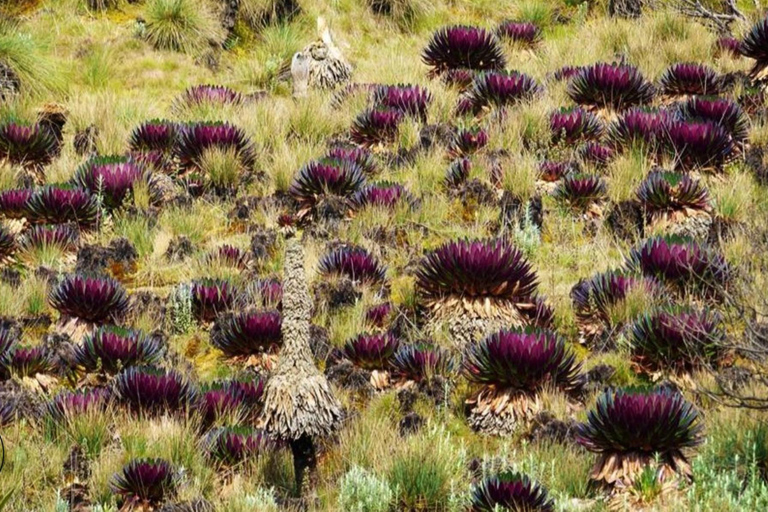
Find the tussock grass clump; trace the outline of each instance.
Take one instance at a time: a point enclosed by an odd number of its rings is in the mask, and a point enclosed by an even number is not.
[[[223,31],[210,6],[205,2],[196,2],[192,0],[149,0],[145,11],[146,27],[145,37],[156,49],[177,51],[187,53],[194,53],[202,51],[211,43],[222,43],[224,36]]]
[[[452,486],[467,479],[464,467],[465,453],[459,444],[453,445],[447,432],[436,430],[410,440],[393,459],[388,474],[388,480],[391,488],[395,489],[396,501],[400,510],[438,510],[452,499]]]
[[[55,60],[47,53],[45,45],[39,40],[24,32],[12,21],[0,19],[0,71],[9,78],[9,82],[15,86],[15,91],[9,92],[26,92],[35,95],[59,92],[64,89],[64,79]],[[0,85],[0,100],[8,92]]]
[[[203,152],[198,165],[200,169],[213,187],[218,190],[235,190],[239,184],[243,170],[243,166],[235,149],[231,148],[212,148]]]
[[[256,30],[267,26],[285,21],[289,21],[301,12],[301,7],[297,0],[241,0],[240,5],[239,14],[248,25]]]
[[[121,0],[86,0],[86,4],[89,9],[102,11],[110,9],[114,9],[120,6]]]

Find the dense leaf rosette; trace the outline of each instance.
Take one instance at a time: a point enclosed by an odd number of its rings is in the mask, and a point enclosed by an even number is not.
[[[98,328],[84,339],[83,344],[75,348],[75,359],[78,365],[89,372],[99,370],[112,375],[116,374],[124,368],[140,364],[153,364],[159,360],[161,348],[157,340],[147,337],[143,332],[114,326],[103,326]]]
[[[229,357],[257,355],[273,351],[282,344],[282,337],[281,333],[282,319],[279,312],[272,310],[264,311],[251,310],[228,316],[222,316],[217,319],[216,324],[211,332],[211,343]]]
[[[689,371],[704,362],[713,363],[722,352],[724,337],[719,315],[707,310],[699,310],[688,307],[667,307],[644,315],[633,324],[629,341],[634,359],[642,366],[648,366],[651,370],[668,369]]]
[[[665,140],[668,156],[674,160],[676,168],[683,171],[699,169],[719,169],[734,154],[734,143],[727,130],[717,123],[710,121],[677,121],[667,124],[667,132]]]
[[[125,369],[114,379],[114,391],[118,400],[136,413],[151,415],[170,413],[184,409],[193,403],[195,394],[190,384],[176,370],[165,370],[148,366],[136,366]]]
[[[591,106],[601,108],[611,108],[615,110],[623,110],[635,106],[649,103],[653,98],[655,92],[651,83],[646,81],[638,69],[632,66],[616,64],[599,63],[583,68],[574,76],[569,81],[567,93],[572,100],[580,105]]]
[[[393,108],[383,107],[377,107],[365,111],[359,114],[355,119],[351,128],[350,136],[353,142],[362,146],[368,148],[380,145],[385,145],[394,142],[398,133],[399,126],[404,116],[401,111]]]
[[[61,314],[94,323],[104,323],[120,316],[128,308],[128,296],[122,285],[117,281],[111,278],[94,277],[77,274],[73,274],[65,277],[49,294],[49,304]]]
[[[679,63],[671,66],[663,73],[660,79],[660,89],[663,94],[675,96],[686,95],[719,95],[723,90],[722,79],[714,70],[707,66],[699,64],[689,63]]]
[[[718,294],[727,286],[731,276],[731,271],[724,257],[717,251],[707,246],[685,238],[674,236],[650,238],[631,251],[626,261],[627,268],[657,278],[666,283],[691,291],[695,290]]]
[[[574,387],[579,368],[574,355],[567,347],[565,340],[552,331],[539,329],[515,329],[496,332],[471,345],[467,349],[463,363],[464,373],[469,381],[485,385],[491,385],[499,389],[511,389],[527,393],[534,393],[541,390],[547,383],[567,389]]]
[[[365,333],[347,341],[342,349],[344,356],[352,362],[355,366],[368,370],[384,370],[388,369],[400,345],[399,341],[392,333],[372,334]]]
[[[145,507],[149,505],[158,505],[166,498],[174,493],[177,485],[177,477],[170,463],[161,459],[133,459],[124,466],[121,471],[115,474],[110,482],[110,488],[114,494],[120,495],[124,502],[138,506]]]
[[[379,284],[385,282],[387,268],[379,263],[377,259],[367,251],[361,248],[347,247],[341,247],[324,256],[320,261],[319,266],[320,273],[324,275],[333,275],[346,277],[355,282],[374,284]]]
[[[554,512],[555,508],[553,502],[549,497],[545,488],[525,475],[513,472],[505,472],[500,474],[487,477],[474,486],[472,490],[471,504],[469,508],[470,512],[493,512],[501,510],[506,510],[524,512]]]
[[[50,163],[58,152],[59,143],[52,131],[39,125],[29,125],[12,122],[0,123],[0,161],[6,160],[13,164],[32,167],[44,166]]]
[[[25,204],[25,217],[34,223],[49,224],[56,224],[75,223],[82,227],[89,227],[96,223],[99,214],[97,198],[85,189],[66,186],[57,186],[49,185],[36,190],[29,198]]]
[[[460,240],[447,243],[428,253],[423,260],[416,272],[416,285],[421,297],[427,301],[427,305],[439,310],[445,308],[451,309],[456,304],[476,302],[481,309],[491,309],[528,301],[535,293],[538,282],[536,273],[521,251],[505,240]]]
[[[435,32],[422,54],[422,60],[430,67],[433,74],[439,74],[452,69],[491,70],[499,70],[505,68],[506,62],[501,45],[494,34],[482,28],[460,25],[455,25],[442,28]]]
[[[707,189],[702,182],[686,174],[661,171],[652,171],[640,185],[637,191],[637,198],[648,213],[665,213],[690,210],[705,210],[709,207],[710,197]]]
[[[392,361],[390,370],[395,380],[420,382],[428,380],[435,376],[446,376],[452,372],[455,366],[455,361],[448,351],[436,346],[427,344],[403,345],[396,352]]]

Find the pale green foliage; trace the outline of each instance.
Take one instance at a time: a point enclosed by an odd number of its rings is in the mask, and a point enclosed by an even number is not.
[[[168,305],[169,319],[171,329],[175,332],[180,333],[187,333],[194,325],[192,309],[192,303],[191,286],[182,284],[175,288],[169,297]]]
[[[387,512],[393,499],[393,493],[387,482],[380,479],[375,475],[357,466],[353,466],[344,476],[340,482],[339,497],[339,509],[351,512]]]
[[[525,207],[524,218],[522,225],[516,223],[513,228],[513,238],[517,245],[529,255],[533,253],[538,248],[541,243],[541,233],[539,228],[533,223],[531,207],[529,202]]]
[[[273,488],[258,488],[254,493],[246,495],[243,499],[243,503],[251,510],[257,510],[267,512],[276,512],[279,510],[275,496],[275,492]]]
[[[765,510],[768,506],[768,485],[761,475],[756,454],[756,445],[752,444],[751,452],[745,460],[737,454],[733,461],[733,466],[724,470],[708,463],[707,457],[696,458],[693,462],[694,482],[688,490],[688,499],[692,510],[715,511]],[[744,465],[749,469],[746,476],[741,474],[740,467]]]

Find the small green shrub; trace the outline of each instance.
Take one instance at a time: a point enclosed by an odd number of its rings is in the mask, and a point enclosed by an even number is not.
[[[393,499],[393,493],[388,483],[379,479],[373,474],[355,465],[345,474],[340,483],[339,502],[339,509],[351,512],[387,512]]]

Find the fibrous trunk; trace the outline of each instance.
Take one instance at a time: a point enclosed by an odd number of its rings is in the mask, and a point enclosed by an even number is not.
[[[315,487],[317,463],[314,442],[310,436],[304,435],[297,439],[290,442],[294,463],[294,467],[296,487],[298,494],[303,495],[305,489],[311,489]]]

